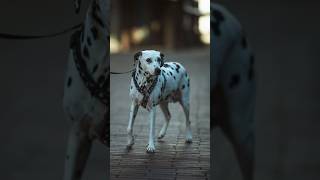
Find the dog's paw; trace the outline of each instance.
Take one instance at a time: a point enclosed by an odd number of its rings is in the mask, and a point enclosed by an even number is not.
[[[155,151],[155,146],[153,145],[149,145],[151,144],[147,145],[147,150],[146,148],[147,153],[154,153]]]
[[[187,135],[186,136],[185,142],[188,143],[192,143],[192,135],[189,134]]]
[[[162,139],[166,134],[166,126],[163,126],[160,132],[159,131],[158,139]]]
[[[127,144],[126,147],[127,150],[131,150],[133,145],[134,144]]]
[[[131,149],[131,148],[134,144],[134,138],[135,137],[131,136],[129,137],[128,138],[127,145],[127,149]]]
[[[165,135],[164,133],[160,132],[158,136],[158,139],[162,139]]]

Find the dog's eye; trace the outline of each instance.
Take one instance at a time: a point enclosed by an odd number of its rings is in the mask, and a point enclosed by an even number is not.
[[[147,63],[151,63],[152,62],[150,58],[147,58],[146,61]]]

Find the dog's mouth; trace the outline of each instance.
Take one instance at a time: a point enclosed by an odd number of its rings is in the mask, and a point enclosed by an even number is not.
[[[159,75],[160,75],[160,73],[154,72],[155,73],[146,72],[146,77],[149,78],[153,78]]]
[[[158,75],[152,75],[150,74],[147,78],[146,76],[146,81],[147,83],[151,83],[156,79]]]

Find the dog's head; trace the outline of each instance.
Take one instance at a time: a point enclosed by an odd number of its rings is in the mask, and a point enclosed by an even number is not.
[[[160,74],[161,70],[160,68],[163,66],[164,62],[164,56],[161,52],[153,50],[146,50],[138,52],[134,55],[134,66],[136,66],[136,70],[139,72],[146,73],[146,76],[155,76]]]

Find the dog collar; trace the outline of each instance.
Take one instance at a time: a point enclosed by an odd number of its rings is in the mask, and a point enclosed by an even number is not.
[[[154,89],[156,85],[158,80],[158,76],[156,76],[156,77],[151,85],[149,89],[148,89],[144,86],[142,86],[140,87],[137,82],[135,78],[135,72],[137,71],[133,71],[132,73],[132,77],[136,88],[143,96],[143,98],[141,104],[145,109],[148,102],[148,98],[149,100],[150,95]]]
[[[108,104],[109,98],[109,90],[108,86],[110,81],[109,77],[106,73],[105,76],[105,80],[101,83],[97,83],[93,78],[89,72],[86,64],[81,54],[80,45],[80,39],[81,31],[76,31],[72,36],[70,45],[73,50],[74,61],[77,69],[81,78],[84,83],[84,84],[91,94],[91,95],[95,97],[102,103],[106,105]]]

